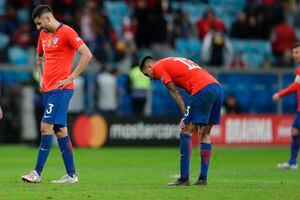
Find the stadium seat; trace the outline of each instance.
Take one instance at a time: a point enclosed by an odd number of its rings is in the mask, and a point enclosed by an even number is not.
[[[226,15],[237,16],[238,12],[244,8],[245,4],[245,0],[225,0],[227,1],[221,0],[209,0],[209,5],[214,8],[215,6],[219,6],[222,7],[226,14]]]
[[[29,67],[30,56],[29,51],[30,50],[22,48],[18,46],[13,46],[8,49],[8,56],[9,62],[17,67],[23,68],[27,68],[29,69],[30,65]],[[25,81],[29,79],[31,75],[31,73],[29,72],[24,72],[20,71],[22,72],[3,72],[2,75],[3,81],[9,83],[9,82],[20,81]]]
[[[235,51],[246,52],[244,51],[251,52],[258,52],[259,54],[268,55],[272,54],[271,49],[271,45],[269,41],[265,40],[245,40],[235,39],[231,39],[232,44]]]
[[[263,62],[264,57],[260,54],[253,52],[244,52],[242,55],[243,60],[248,64],[249,68],[254,69],[259,69]]]
[[[231,39],[232,45],[235,52],[239,52],[243,54],[243,59],[246,61],[250,68],[252,68],[257,69],[263,62],[265,58],[267,58],[272,59],[272,55],[271,46],[269,42],[264,40],[247,40]]]
[[[16,12],[18,22],[22,24],[25,23],[29,22],[30,20],[30,11],[28,9],[24,8],[17,10],[17,14]]]
[[[6,48],[10,40],[9,36],[5,34],[1,33],[0,34],[0,49],[2,49]]]
[[[195,38],[188,38],[190,39],[182,38],[177,38],[175,42],[175,47],[177,52],[179,56],[185,57],[192,60],[197,63],[200,64],[201,64],[200,56],[201,46],[202,45],[200,40],[198,38],[194,37]]]
[[[113,27],[119,36],[122,36],[122,22],[124,17],[130,15],[130,11],[125,2],[126,1],[104,1],[104,7],[107,13]]]
[[[208,5],[202,3],[184,2],[174,2],[174,4],[172,4],[174,10],[179,9],[183,10],[186,14],[187,13],[191,22],[191,23],[195,24],[197,20],[201,18],[206,10],[207,10],[208,6]]]
[[[22,48],[18,46],[13,46],[8,49],[8,56],[9,60],[12,64],[19,65],[24,65],[29,64],[30,54],[29,56],[28,49]]]

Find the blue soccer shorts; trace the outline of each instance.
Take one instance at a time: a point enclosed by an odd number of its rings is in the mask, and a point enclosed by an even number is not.
[[[297,113],[292,124],[292,128],[296,128],[296,129],[300,130],[300,112],[297,112]]]
[[[70,100],[73,94],[74,90],[66,89],[64,90],[56,89],[51,91],[43,93],[43,101],[45,110],[43,115],[42,122],[52,124],[58,127],[65,127],[67,124],[67,113]]]
[[[220,124],[221,113],[222,103],[223,105],[224,94],[223,89],[220,84],[216,83],[213,83],[206,86],[199,91],[193,95],[191,97],[187,105],[187,109],[183,119],[184,124],[191,124],[189,123],[202,125],[211,124]]]

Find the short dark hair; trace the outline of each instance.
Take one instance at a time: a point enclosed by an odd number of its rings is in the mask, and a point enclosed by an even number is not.
[[[153,57],[149,55],[148,55],[144,57],[143,57],[140,62],[139,65],[140,70],[142,71],[145,66],[146,61],[150,59],[153,60]]]
[[[293,49],[298,48],[300,46],[300,42],[296,42],[296,44],[295,42],[292,48]]]
[[[34,19],[38,17],[41,17],[44,13],[49,12],[53,13],[53,12],[50,6],[45,4],[41,4],[43,5],[40,5],[34,8],[33,12],[32,13],[32,19]]]

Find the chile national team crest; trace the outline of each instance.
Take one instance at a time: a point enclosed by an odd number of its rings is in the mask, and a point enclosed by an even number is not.
[[[53,42],[55,46],[58,42],[58,37],[55,37],[53,41]]]

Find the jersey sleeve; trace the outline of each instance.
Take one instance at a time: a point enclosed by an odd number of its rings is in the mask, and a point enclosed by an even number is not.
[[[84,42],[73,29],[70,28],[65,34],[67,38],[67,41],[72,48],[76,49],[82,45],[83,43],[84,45]]]
[[[171,78],[170,76],[164,69],[161,65],[156,65],[153,67],[153,71],[154,73],[157,77],[158,78],[161,80],[164,85],[166,85],[173,80]]]
[[[37,49],[36,48],[37,52],[38,55],[43,55],[43,50],[42,43],[41,34],[43,33],[40,32],[38,40]]]
[[[296,76],[294,82],[291,84],[286,88],[278,92],[278,94],[280,97],[285,96],[293,92],[298,91],[296,90],[300,88],[300,67],[298,67],[296,71]]]

